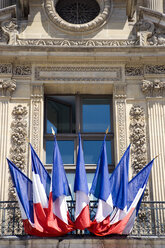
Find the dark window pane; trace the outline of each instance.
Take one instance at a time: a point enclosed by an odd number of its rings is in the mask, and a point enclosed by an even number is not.
[[[55,96],[57,97],[52,97],[47,99],[46,110],[47,117],[46,122],[46,132],[48,133],[52,133],[51,128],[52,127],[53,127],[56,133],[67,133],[74,132],[75,126],[75,98],[71,96]]]
[[[65,141],[62,140],[58,141],[58,144],[62,158],[64,164],[74,164],[74,142],[73,140]],[[54,145],[54,141],[46,141],[46,164],[52,164],[53,162],[53,153]]]
[[[110,100],[106,99],[84,99],[83,102],[82,112],[83,124],[83,132],[105,132],[105,131],[109,125],[110,129]]]
[[[84,140],[83,143],[84,154],[85,164],[97,164],[98,160],[101,150],[101,148],[103,141],[97,140],[98,141],[92,140]],[[108,164],[112,164],[112,160],[111,141],[106,141],[106,145],[107,153]]]

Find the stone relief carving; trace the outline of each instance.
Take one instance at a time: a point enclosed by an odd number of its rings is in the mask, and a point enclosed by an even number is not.
[[[8,44],[10,45],[14,45],[16,42],[16,35],[18,31],[17,30],[18,26],[17,25],[16,19],[10,19],[12,20],[4,21],[1,23],[1,27],[5,35],[7,35],[9,40],[8,39]]]
[[[39,154],[40,148],[39,150],[40,142],[40,125],[41,105],[41,101],[43,97],[43,86],[38,86],[34,85],[36,86],[32,86],[32,92],[31,96],[32,100],[32,144],[37,154],[39,155]]]
[[[27,136],[27,120],[26,120],[28,112],[26,107],[20,104],[16,106],[15,106],[12,112],[12,116],[13,120],[11,124],[11,140],[10,157],[11,161],[20,169],[23,171],[25,171],[26,161],[25,155],[26,151],[26,145],[25,141]],[[11,200],[15,200],[15,192],[11,181],[10,179],[9,188],[9,199]]]
[[[150,75],[148,74],[153,74],[157,75],[156,74],[160,75],[161,74],[165,74],[165,65],[148,65],[140,66],[142,65],[136,66],[132,66],[126,65],[125,70],[125,75],[129,77],[130,76],[144,76],[145,74]]]
[[[149,97],[156,96],[163,96],[163,94],[165,91],[165,82],[160,81],[162,80],[156,79],[154,81],[144,80],[142,82],[141,89],[143,93],[147,96],[151,96]]]
[[[3,79],[0,79],[0,89],[2,92],[2,96],[8,95],[6,94],[12,95],[12,94],[16,89],[16,80],[12,79],[5,79],[7,80]]]
[[[143,67],[141,66],[135,66],[137,67],[130,66],[126,66],[125,69],[125,75],[128,76],[142,76],[144,73]]]
[[[11,74],[12,72],[12,64],[0,64],[0,74]]]
[[[137,174],[146,164],[147,160],[147,156],[146,139],[146,135],[145,116],[144,110],[141,106],[137,105],[135,105],[131,108],[130,113],[130,141],[132,145],[131,146],[131,155],[132,161],[133,175]]]
[[[31,75],[31,66],[25,65],[15,65],[13,68],[13,73],[14,75],[23,76],[27,76]]]
[[[45,46],[64,47],[121,47],[130,46],[134,46],[139,44],[139,41],[137,40],[63,40],[45,39],[17,39],[17,45],[36,46]]]
[[[105,24],[110,14],[112,3],[111,5],[111,0],[107,0],[101,1],[98,0],[98,4],[100,5],[100,12],[98,16],[93,20],[87,23],[83,24],[77,24],[77,25],[69,23],[65,21],[60,17],[56,11],[55,6],[57,2],[57,0],[44,0],[44,7],[47,14],[49,18],[55,25],[63,30],[73,33],[77,32],[81,32],[90,31],[96,28],[98,28]]]
[[[165,74],[165,65],[146,65],[145,68],[145,73],[148,74]]]
[[[137,105],[133,105],[130,111],[130,132],[131,152],[131,161],[133,172],[133,176],[134,176],[143,168],[144,168],[147,163],[147,153],[146,136],[146,132],[145,115],[144,110],[141,106]],[[138,222],[144,222],[142,223],[149,221],[150,224],[151,219],[151,215],[149,211],[145,211],[145,202],[144,204],[144,208],[138,213],[139,218]],[[149,187],[148,185],[144,193],[143,200],[145,201],[149,200]],[[134,229],[135,233],[137,228],[138,230],[138,224],[140,224],[136,222],[134,226]]]
[[[155,26],[151,21],[145,20],[143,19],[141,20],[135,24],[134,28],[133,33],[137,34],[137,35],[139,38],[140,46],[144,46],[148,45],[148,38],[152,37],[153,31],[154,33]]]
[[[117,128],[119,143],[119,159],[124,154],[126,147],[126,109],[125,105],[126,91],[126,86],[124,85],[116,85],[114,88],[114,97],[116,109],[117,112],[116,115],[118,119],[117,122],[118,123]]]

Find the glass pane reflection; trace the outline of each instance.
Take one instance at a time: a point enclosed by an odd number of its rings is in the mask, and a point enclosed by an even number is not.
[[[85,164],[97,164],[101,149],[101,148],[103,141],[99,140],[84,140],[83,143],[84,154]],[[112,158],[111,153],[112,155],[111,148],[112,146],[111,141],[106,141],[106,145],[107,153],[108,164],[112,164]]]
[[[73,140],[65,141],[62,140],[58,141],[58,144],[62,158],[64,164],[74,164],[74,142]],[[53,162],[53,153],[54,145],[54,141],[46,141],[46,164],[52,164]]]
[[[83,102],[83,109],[82,113],[83,123],[83,132],[105,132],[105,131],[109,125],[110,129],[111,129],[110,124],[110,100],[108,99],[84,99]]]

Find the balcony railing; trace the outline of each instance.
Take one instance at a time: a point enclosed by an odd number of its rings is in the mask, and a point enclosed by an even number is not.
[[[135,222],[134,227],[130,235],[133,236],[158,236],[156,237],[165,236],[165,202],[153,202],[142,202],[140,208],[139,213]],[[18,204],[16,201],[4,201],[0,203],[0,237],[7,236],[22,236],[26,235],[24,232],[23,226],[20,215]],[[97,201],[90,201],[90,209],[91,219],[94,219],[97,207]],[[73,220],[74,216],[75,202],[68,201],[68,206],[71,217]],[[88,235],[86,236],[93,235],[87,230],[81,231],[77,230],[67,235],[71,236],[76,234],[79,235]]]

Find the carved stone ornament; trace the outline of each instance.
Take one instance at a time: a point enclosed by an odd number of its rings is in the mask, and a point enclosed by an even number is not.
[[[15,65],[13,68],[13,74],[19,76],[27,76],[31,75],[31,66],[25,65]]]
[[[55,39],[21,39],[17,38],[17,45],[26,46],[44,46],[63,47],[125,47],[129,46],[131,47],[135,46],[139,44],[139,40],[134,39],[130,40],[67,40],[59,39],[61,40]]]
[[[6,79],[8,80],[2,79],[0,79],[0,89],[2,93],[2,96],[11,95],[16,89],[16,80],[12,79]]]
[[[130,113],[130,141],[132,145],[131,146],[132,168],[133,166],[133,175],[137,174],[146,164],[147,160],[146,140],[146,136],[145,117],[144,110],[141,106],[135,105],[131,108]]]
[[[17,28],[18,28],[17,23],[15,19],[10,19],[12,20],[4,21],[1,23],[1,27],[5,35],[8,36],[8,44],[10,45],[14,45],[16,42],[16,34],[18,33]]]
[[[124,153],[124,152],[126,148],[126,112],[126,101],[125,103],[126,95],[126,86],[124,85],[114,85],[114,89],[113,94],[115,102],[116,113],[117,119],[117,127],[118,138],[119,154],[119,158],[121,158]]]
[[[11,124],[11,140],[10,157],[11,161],[20,169],[23,171],[25,170],[26,158],[25,160],[26,146],[26,142],[25,142],[27,135],[27,119],[26,121],[27,115],[27,108],[24,106],[20,105],[15,106],[12,112],[12,116],[13,120]],[[12,183],[10,181],[9,192],[9,199],[11,200],[15,200],[15,192],[13,189]]]
[[[155,96],[155,97],[158,96],[163,96],[165,92],[165,82],[160,81],[162,80],[156,79],[154,81],[144,80],[142,82],[141,89],[142,91],[145,95],[150,97]]]
[[[148,38],[152,37],[155,27],[155,25],[150,21],[143,19],[136,23],[136,24],[134,28],[135,32],[136,32],[138,37],[139,37],[140,46],[147,46],[148,44]]]
[[[39,155],[40,147],[40,141],[41,137],[40,128],[40,124],[42,120],[41,119],[41,101],[43,98],[43,86],[41,85],[33,85],[32,88],[32,92],[31,96],[32,100],[32,144],[37,154]]]
[[[67,22],[60,17],[56,11],[55,7],[58,0],[44,0],[44,7],[47,14],[49,18],[56,26],[65,31],[67,31],[73,33],[77,32],[79,33],[89,31],[91,31],[97,28],[99,28],[106,23],[107,20],[110,15],[111,9],[112,7],[111,0],[97,0],[98,3],[100,7],[100,12],[98,16],[94,19],[91,21],[84,24],[72,24]]]
[[[143,66],[135,66],[137,67],[130,66],[126,66],[125,69],[125,75],[128,76],[141,76],[145,73],[144,72]]]
[[[12,72],[12,64],[0,64],[0,74],[11,74]]]

